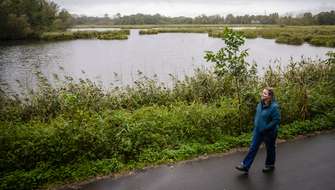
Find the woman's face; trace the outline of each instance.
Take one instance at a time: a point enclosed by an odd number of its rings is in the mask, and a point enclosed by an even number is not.
[[[271,95],[270,95],[268,90],[266,89],[264,89],[261,94],[261,98],[263,101],[267,101],[272,99]]]

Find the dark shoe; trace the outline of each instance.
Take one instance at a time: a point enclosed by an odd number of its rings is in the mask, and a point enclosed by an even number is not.
[[[236,169],[245,173],[248,173],[248,169],[244,166],[241,164],[235,167]]]
[[[262,172],[267,173],[271,172],[276,168],[273,166],[265,166],[262,170]]]

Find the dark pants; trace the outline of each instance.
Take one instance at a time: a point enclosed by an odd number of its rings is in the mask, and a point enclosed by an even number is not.
[[[260,132],[254,132],[252,142],[248,153],[242,163],[248,170],[251,166],[253,162],[259,148],[262,142],[265,142],[267,154],[265,164],[267,166],[274,166],[275,162],[276,152],[276,145],[277,131],[275,130],[270,130],[272,131]]]

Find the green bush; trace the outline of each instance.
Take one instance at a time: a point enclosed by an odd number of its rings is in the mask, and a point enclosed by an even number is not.
[[[95,31],[87,31],[67,32],[47,32],[42,34],[39,38],[41,40],[50,41],[65,40],[84,39],[95,39],[95,38],[103,40],[124,40],[128,39],[128,35],[130,34],[130,30],[118,30],[114,31],[99,32]]]
[[[40,37],[41,40],[49,41],[58,40],[70,40],[75,39],[75,38],[72,32],[46,32],[48,33],[43,33]]]
[[[299,45],[303,44],[304,40],[304,39],[298,36],[284,35],[282,34],[276,38],[276,43],[281,43],[295,45]]]
[[[259,30],[258,32],[259,36],[263,37],[261,38],[269,39],[273,39],[277,37],[279,35],[280,31],[276,30],[269,30],[265,29],[263,30]]]
[[[313,36],[310,40],[310,44],[317,46],[322,46],[335,47],[335,39],[334,35],[330,36]]]
[[[237,147],[244,147],[249,145],[251,138],[251,133],[234,136],[223,133],[230,124],[221,124],[221,126],[207,126],[207,123],[226,121],[229,115],[221,116],[221,120],[216,119],[220,116],[212,117],[212,121],[208,120],[206,113],[213,112],[212,108],[207,108],[200,105],[187,106],[179,105],[174,108],[167,108],[151,107],[142,109],[133,114],[118,112],[116,116],[112,116],[105,120],[112,124],[121,124],[122,129],[110,132],[106,129],[99,129],[105,132],[98,132],[97,126],[89,128],[91,133],[81,127],[74,131],[74,127],[70,125],[65,128],[71,128],[70,132],[59,132],[56,138],[54,133],[47,138],[40,138],[40,142],[36,141],[23,141],[31,136],[42,137],[36,126],[29,130],[22,132],[21,138],[14,139],[17,145],[7,152],[13,159],[17,153],[18,159],[4,165],[12,170],[2,170],[1,185],[2,189],[34,189],[42,185],[51,184],[60,181],[75,181],[98,175],[106,175],[110,173],[119,171],[123,168],[133,168],[142,167],[147,164],[168,162],[190,158],[197,155],[225,151]],[[317,116],[313,120],[297,121],[287,125],[282,125],[278,136],[283,139],[290,139],[295,136],[309,133],[316,131],[334,128],[335,120],[334,111],[321,116]],[[51,126],[42,126],[49,129],[44,133],[45,137],[51,132]],[[36,161],[36,166],[29,168],[24,164],[30,164]],[[56,147],[51,146],[56,141],[58,142]],[[184,116],[180,116],[181,111],[185,112]],[[113,128],[107,125],[101,128]],[[102,144],[101,140],[110,142]],[[40,160],[44,155],[46,160]],[[126,116],[121,119],[120,114]],[[113,151],[110,146],[116,147]],[[103,145],[102,149],[96,148]],[[99,136],[100,139],[92,138]],[[19,169],[10,168],[14,166]],[[36,150],[45,151],[43,153]]]
[[[141,35],[154,35],[159,33],[159,31],[155,29],[148,29],[144,30],[140,30],[139,33]]]
[[[244,36],[249,39],[253,39],[258,37],[258,35],[256,31],[250,30],[244,30],[242,31],[241,31]]]

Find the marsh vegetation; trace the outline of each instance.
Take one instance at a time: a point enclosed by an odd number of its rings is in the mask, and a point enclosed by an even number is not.
[[[251,29],[245,26],[240,28],[239,26],[231,26],[231,28],[235,28],[247,38],[251,39],[259,37],[267,39],[275,39],[277,43],[281,43],[293,45],[300,45],[305,42],[316,46],[335,47],[335,26],[271,26],[260,26],[250,26]],[[173,28],[143,29],[140,32],[140,34],[148,34],[171,33],[208,33],[209,37],[223,38],[224,30],[224,26],[216,25],[218,26],[212,26],[208,26],[188,27],[182,26]]]
[[[263,76],[256,75],[254,67],[245,62],[247,51],[241,54],[237,51],[227,52],[227,50],[238,50],[244,42],[243,37],[226,30],[228,49],[222,49],[217,52],[207,52],[208,61],[216,62],[215,70],[197,70],[194,76],[187,77],[181,81],[176,79],[174,85],[170,88],[163,86],[156,81],[144,76],[131,87],[117,87],[106,90],[92,81],[83,79],[78,82],[68,75],[61,87],[53,87],[41,72],[37,73],[39,88],[31,92],[25,99],[7,94],[0,90],[0,139],[1,143],[0,152],[1,189],[28,189],[45,188],[53,185],[83,180],[91,177],[140,168],[153,164],[173,162],[203,154],[226,151],[235,147],[248,146],[251,137],[252,121],[255,106],[259,100],[259,91],[265,86],[273,86],[276,91],[276,98],[281,106],[282,122],[279,137],[285,139],[319,130],[333,129],[335,121],[335,85],[334,77],[335,71],[335,54],[330,52],[326,60],[314,60],[306,59],[296,62],[292,62],[286,67],[269,68]]]
[[[86,31],[66,32],[51,32],[43,33],[39,38],[39,40],[48,41],[66,40],[85,39],[91,39],[110,40],[124,40],[128,39],[128,35],[130,34],[130,30],[118,30],[114,31],[106,31],[102,32],[96,31]]]

